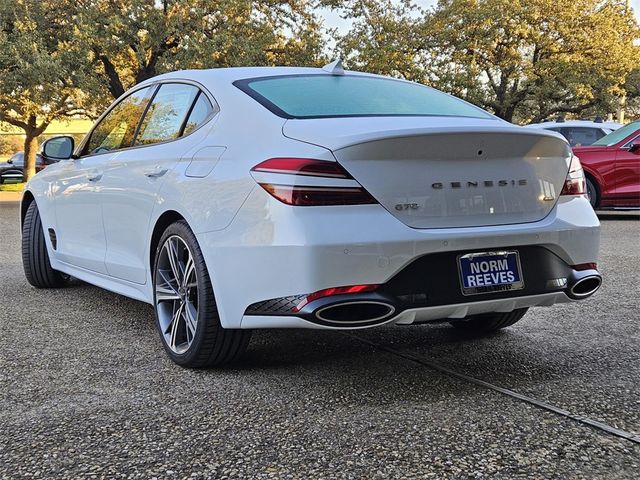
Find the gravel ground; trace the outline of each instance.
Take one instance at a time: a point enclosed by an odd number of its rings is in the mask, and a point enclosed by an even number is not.
[[[640,446],[487,389],[445,375],[341,333],[313,331],[257,331],[245,360],[231,370],[184,371],[167,360],[154,330],[151,307],[83,284],[56,291],[34,290],[24,280],[20,259],[17,204],[0,204],[0,341],[1,357],[0,478],[507,478],[638,478],[640,474]],[[613,214],[604,216],[601,267],[606,283],[598,295],[581,303],[532,310],[519,325],[480,340],[461,337],[445,326],[387,327],[357,333],[369,342],[423,358],[632,432],[640,433],[639,299],[640,223],[636,215]]]

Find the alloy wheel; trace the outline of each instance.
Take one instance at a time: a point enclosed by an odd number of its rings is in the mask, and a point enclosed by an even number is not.
[[[161,249],[156,266],[155,277],[155,306],[162,335],[166,344],[170,350],[178,354],[182,354],[186,352],[193,342],[196,334],[198,314],[198,279],[193,256],[188,246],[180,236],[174,235],[167,238]]]

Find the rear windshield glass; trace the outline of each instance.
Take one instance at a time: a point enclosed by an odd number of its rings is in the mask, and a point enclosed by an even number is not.
[[[614,145],[623,140],[628,136],[634,133],[635,131],[640,130],[640,121],[636,121],[626,125],[606,135],[595,142],[591,145],[602,146],[610,146]]]
[[[234,82],[236,86],[251,96],[275,114],[285,118],[309,118],[371,116],[448,116],[482,118],[493,118],[490,114],[468,103],[429,87],[418,84],[396,80],[356,75],[295,75],[247,79]]]

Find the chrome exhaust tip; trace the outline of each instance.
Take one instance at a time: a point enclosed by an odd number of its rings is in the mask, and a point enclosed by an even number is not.
[[[573,299],[578,300],[584,299],[594,294],[600,287],[602,283],[602,276],[595,270],[587,270],[583,271],[576,271],[569,280],[568,296]]]
[[[373,300],[356,300],[354,301],[348,301],[332,304],[318,309],[315,313],[315,317],[321,322],[337,326],[353,327],[366,325],[369,326],[384,322],[393,316],[396,310],[394,306],[385,302]]]

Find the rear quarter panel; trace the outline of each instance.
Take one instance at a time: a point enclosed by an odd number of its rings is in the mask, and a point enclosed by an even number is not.
[[[616,182],[615,155],[615,150],[610,148],[590,148],[575,148],[574,153],[579,157],[584,170],[589,175],[596,181],[599,190],[601,202],[606,203],[614,193]]]

